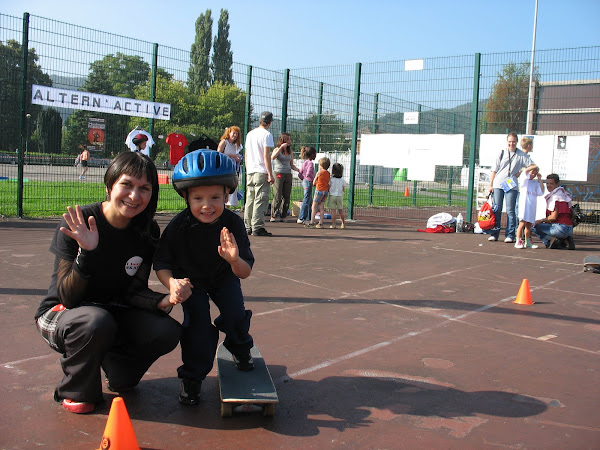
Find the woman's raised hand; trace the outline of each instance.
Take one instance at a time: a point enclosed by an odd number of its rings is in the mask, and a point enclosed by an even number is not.
[[[94,216],[89,216],[87,225],[86,223],[79,205],[75,205],[75,209],[69,206],[63,216],[69,228],[60,227],[60,231],[78,242],[80,248],[90,251],[95,249],[97,247],[99,240],[99,235]]]

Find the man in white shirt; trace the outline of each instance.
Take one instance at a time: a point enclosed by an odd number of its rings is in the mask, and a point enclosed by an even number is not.
[[[264,219],[269,200],[270,186],[274,181],[271,163],[271,150],[274,146],[273,137],[269,129],[273,120],[273,113],[266,111],[261,113],[258,127],[248,133],[246,137],[245,146],[246,186],[246,201],[244,209],[244,220],[246,229],[249,235],[253,234],[257,236],[270,236],[273,235],[264,228]]]

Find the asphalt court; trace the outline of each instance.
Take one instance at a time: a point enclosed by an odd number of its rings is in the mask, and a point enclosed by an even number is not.
[[[195,408],[178,405],[176,368],[180,363],[179,349],[156,361],[135,391],[123,395],[141,448],[247,447],[388,448],[600,448],[599,384],[600,380],[600,276],[583,272],[583,257],[600,253],[600,240],[576,237],[577,250],[518,250],[508,243],[486,241],[485,236],[469,234],[432,234],[416,232],[416,227],[392,221],[359,220],[348,223],[347,229],[306,229],[291,221],[287,223],[266,223],[274,237],[250,237],[256,261],[251,277],[242,282],[247,307],[253,310],[251,332],[272,373],[281,402],[272,420],[254,411],[243,411],[229,419],[221,419],[215,369],[203,384],[203,403]],[[0,448],[98,448],[113,394],[105,390],[106,405],[89,415],[77,416],[64,411],[52,399],[53,388],[62,375],[57,354],[49,349],[38,334],[31,318],[48,286],[53,260],[48,248],[57,220],[4,220],[0,222],[0,320],[3,345],[0,351],[0,380],[3,386]],[[533,305],[513,304],[524,277],[529,280]],[[161,215],[157,219],[163,229],[170,217]],[[180,321],[182,317],[180,307],[172,314]],[[162,289],[153,275],[152,287]]]

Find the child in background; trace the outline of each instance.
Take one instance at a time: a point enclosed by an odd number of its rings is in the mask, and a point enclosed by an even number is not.
[[[525,170],[525,176],[520,188],[519,199],[519,210],[521,217],[516,233],[517,242],[515,244],[515,248],[521,249],[526,248],[536,249],[539,246],[531,244],[531,228],[536,219],[536,215],[537,197],[542,196],[544,191],[544,187],[538,169],[537,165],[530,165]]]
[[[324,205],[329,193],[330,174],[327,169],[330,167],[330,161],[328,157],[324,157],[319,160],[319,170],[314,179],[313,184],[316,189],[313,200],[311,218],[310,223],[304,225],[305,227],[312,228],[312,227],[321,228],[323,227],[324,212]],[[320,213],[319,223],[315,225],[316,212],[318,208]]]
[[[244,223],[240,217],[225,207],[228,195],[236,189],[238,181],[235,162],[223,153],[207,150],[198,150],[187,154],[177,163],[173,173],[173,184],[176,191],[185,199],[187,207],[173,218],[162,234],[154,259],[154,268],[159,279],[174,298],[183,301],[183,331],[181,339],[182,364],[177,370],[181,383],[179,402],[186,405],[197,405],[200,400],[201,383],[213,367],[220,331],[225,333],[224,345],[230,351],[239,370],[252,370],[254,366],[250,353],[254,341],[249,333],[251,312],[245,309],[240,280],[250,275],[254,261]],[[214,326],[211,320],[209,297],[218,308],[220,314],[214,321]]]
[[[339,212],[341,223],[341,228],[345,229],[345,220],[343,206],[343,193],[345,189],[346,183],[343,177],[343,165],[339,163],[335,163],[332,167],[330,184],[329,189],[329,207],[332,219],[332,225],[329,227],[335,230],[336,226],[337,213]]]
[[[312,206],[312,198],[313,182],[315,175],[313,162],[316,157],[316,151],[314,147],[301,147],[301,157],[304,161],[299,171],[298,176],[302,181],[302,185],[304,193],[303,199],[297,223],[305,224],[310,221]]]

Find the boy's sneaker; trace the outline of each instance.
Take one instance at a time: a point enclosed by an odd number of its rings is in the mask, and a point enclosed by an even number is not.
[[[498,239],[498,237],[494,236],[490,236],[488,239],[488,241],[497,241]]]
[[[246,354],[248,355],[237,357],[236,355],[232,355],[234,363],[235,363],[239,371],[240,370],[245,371],[249,371],[254,369],[254,365],[253,360],[250,354]]]
[[[259,236],[272,236],[272,233],[268,232],[265,228],[260,228],[253,232],[254,235]]]
[[[504,243],[511,243],[515,242],[513,238],[509,237],[507,237],[504,239]]]
[[[72,413],[81,414],[89,413],[93,411],[95,407],[95,403],[83,402],[79,402],[68,399],[63,399],[62,404],[63,408]]]
[[[304,224],[304,221],[300,219],[297,219],[297,224]]]
[[[518,239],[518,241],[516,242],[514,247],[518,249],[523,249],[525,247],[525,243],[522,239]]]
[[[181,381],[179,397],[179,402],[186,405],[198,405],[200,401],[200,397],[201,389],[202,382],[185,378]]]

